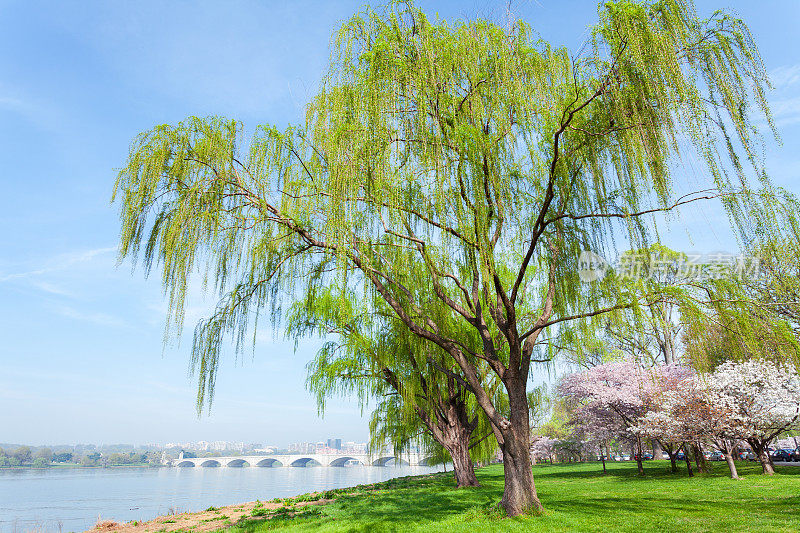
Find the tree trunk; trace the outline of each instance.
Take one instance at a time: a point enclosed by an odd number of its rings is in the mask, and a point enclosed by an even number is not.
[[[529,454],[526,442],[514,442],[519,439],[506,439],[503,447],[504,465],[505,487],[501,504],[509,516],[517,516],[532,511],[538,512],[542,510],[542,506],[536,494]]]
[[[448,451],[452,459],[454,475],[457,488],[480,486],[474,471],[473,464],[469,452],[470,438],[477,424],[477,419],[470,420],[466,404],[460,394],[452,394],[449,399],[440,403],[440,409],[434,414],[429,413],[418,404],[416,408],[417,414],[427,428],[431,436]]]
[[[735,465],[733,457],[731,452],[726,452],[725,455],[726,461],[728,465],[730,471],[730,475],[732,479],[739,479],[738,473]]]
[[[453,461],[454,473],[457,488],[470,487],[476,487],[480,486],[475,473],[473,463],[469,453],[468,445],[469,434],[466,439],[457,439],[446,447]]]
[[[536,492],[531,464],[530,443],[529,410],[526,393],[525,381],[520,380],[510,380],[505,383],[508,393],[510,412],[509,422],[506,428],[500,428],[502,440],[501,448],[503,452],[505,484],[504,492],[501,504],[509,516],[516,516],[531,512],[539,513],[544,510]]]
[[[645,475],[643,467],[643,456],[641,438],[637,436],[636,447],[636,454],[635,454],[637,466],[638,471],[639,475],[644,476]]]
[[[771,475],[775,474],[773,465],[767,449],[767,442],[764,442],[758,439],[747,439],[747,440],[762,466],[762,473],[766,475]]]
[[[684,458],[686,463],[688,474],[689,477],[693,477],[694,473],[692,467],[688,446],[684,445],[683,447],[684,453]]]
[[[677,473],[678,471],[677,463],[676,458],[677,454],[680,449],[679,447],[676,449],[673,443],[670,443],[664,447],[669,457],[671,465],[671,473]]]
[[[602,446],[600,448],[600,452],[603,470],[604,475],[607,471],[606,467],[605,452]]]
[[[657,439],[653,439],[652,442],[653,456],[653,460],[661,460],[662,458],[662,454],[663,450],[661,444]]]
[[[759,460],[762,466],[763,474],[769,475],[773,475],[775,473],[773,463],[765,446],[759,453]]]
[[[706,473],[710,473],[711,469],[708,464],[706,460],[705,455],[702,448],[702,445],[698,442],[694,447],[696,461],[699,471]]]

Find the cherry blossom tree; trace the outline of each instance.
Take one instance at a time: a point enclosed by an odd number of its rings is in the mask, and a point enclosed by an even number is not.
[[[544,460],[552,463],[556,445],[558,440],[547,436],[535,435],[532,439],[531,453],[534,460]]]
[[[584,405],[575,410],[571,421],[575,432],[581,434],[587,439],[596,443],[599,449],[604,472],[606,471],[604,447],[607,451],[609,442],[630,440],[630,434],[627,433],[626,426],[614,412],[597,405],[593,406]]]
[[[739,441],[746,440],[760,460],[764,474],[775,473],[766,449],[768,444],[780,434],[797,427],[800,416],[800,380],[795,371],[782,368],[768,361],[751,360],[743,362],[725,362],[708,375],[689,375],[680,380],[663,382],[660,392],[652,396],[651,409],[632,430],[646,436],[668,442],[692,443],[699,452],[702,441],[709,441],[725,455],[732,479],[739,479],[733,457],[733,451]]]
[[[634,430],[644,436],[662,440],[662,442],[677,443],[675,450],[682,448],[688,452],[688,443],[693,446],[700,468],[700,459],[702,452],[702,441],[709,440],[719,449],[724,452],[733,479],[739,479],[733,459],[733,449],[736,443],[744,437],[743,428],[726,402],[720,402],[716,395],[712,394],[707,382],[694,375],[690,375],[681,380],[666,383],[664,388],[655,396],[649,411]],[[692,473],[688,453],[684,454],[691,477]],[[675,466],[673,459],[673,471]]]
[[[764,474],[772,475],[774,471],[767,449],[769,443],[784,432],[798,428],[800,417],[800,379],[796,371],[762,360],[751,360],[742,362],[726,362],[718,366],[708,377],[708,386],[710,401],[730,411],[732,420],[738,431],[746,440],[761,463]]]
[[[602,364],[589,369],[566,376],[559,385],[559,392],[562,397],[575,404],[575,422],[583,426],[587,432],[601,439],[609,438],[613,435],[633,442],[639,473],[644,474],[642,462],[642,434],[635,429],[649,411],[652,399],[661,384],[682,379],[687,374],[688,370],[678,365],[660,365],[650,368],[643,368],[631,362],[620,361]]]

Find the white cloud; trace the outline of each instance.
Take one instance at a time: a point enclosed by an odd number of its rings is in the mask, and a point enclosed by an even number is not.
[[[117,247],[106,247],[94,249],[72,252],[59,255],[45,262],[45,265],[35,268],[14,273],[6,274],[0,274],[0,282],[5,282],[22,279],[31,278],[47,274],[66,270],[75,265],[89,262],[97,257],[117,251]]]
[[[778,67],[769,72],[769,76],[775,88],[779,90],[800,83],[800,64],[796,64],[794,65],[786,65]]]
[[[0,95],[0,108],[15,110],[27,107],[26,106],[25,102],[17,98],[6,96]]]
[[[778,126],[786,126],[800,122],[800,97],[791,97],[793,98],[780,99],[772,101],[770,105],[775,121]]]
[[[105,313],[83,312],[68,306],[59,306],[52,309],[57,313],[68,318],[91,323],[102,326],[123,327],[127,327],[130,325],[120,318]]]

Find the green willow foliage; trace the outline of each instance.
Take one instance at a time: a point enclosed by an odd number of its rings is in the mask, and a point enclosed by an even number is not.
[[[324,411],[326,399],[331,396],[356,396],[364,409],[373,401],[375,406],[370,419],[371,447],[378,450],[391,446],[398,456],[411,445],[420,445],[438,462],[451,461],[432,432],[448,424],[448,409],[455,405],[463,406],[466,417],[462,422],[470,428],[470,452],[474,461],[488,461],[497,450],[497,443],[492,434],[491,426],[464,382],[460,369],[446,353],[409,332],[408,328],[394,320],[386,320],[390,310],[378,300],[374,304],[380,313],[369,315],[363,309],[335,306],[337,296],[326,290],[293,306],[288,321],[288,334],[298,339],[316,334],[329,339],[308,366],[307,387],[316,396],[320,412]],[[495,402],[503,405],[502,388],[499,380],[493,379],[489,369],[485,367],[480,370],[487,389],[494,390]],[[424,421],[439,428],[431,430]],[[377,320],[382,326],[372,324]],[[469,338],[469,332],[462,337]]]
[[[621,220],[633,242],[645,242],[648,227],[634,213],[673,206],[671,163],[683,154],[700,155],[721,192],[748,186],[742,174],[738,183],[727,176],[719,148],[741,169],[739,151],[757,166],[750,106],[770,117],[764,98],[765,72],[749,33],[743,23],[721,12],[700,21],[687,1],[665,1],[652,3],[620,2],[605,5],[587,51],[578,56],[531,38],[530,27],[520,22],[509,32],[488,22],[432,23],[421,12],[396,4],[382,14],[367,10],[347,22],[336,36],[331,70],[316,98],[309,104],[306,125],[282,130],[264,125],[245,143],[239,122],[218,118],[192,118],[181,124],[160,126],[138,137],[115,185],[114,198],[121,198],[121,257],[142,255],[147,270],[159,263],[173,318],[180,327],[188,279],[202,265],[222,297],[216,313],[198,326],[192,353],[201,378],[200,398],[211,392],[224,333],[235,332],[239,348],[252,318],[267,307],[279,318],[282,302],[335,281],[341,286],[361,279],[366,293],[374,290],[368,277],[389,271],[398,282],[406,277],[407,265],[423,259],[431,278],[415,279],[458,301],[464,289],[447,276],[470,278],[477,269],[480,290],[491,297],[496,276],[510,284],[523,257],[532,231],[545,223],[562,244],[557,256],[543,246],[522,276],[531,296],[546,283],[549,263],[556,266],[555,317],[586,310],[592,300],[575,276],[573,259],[581,248],[605,249],[612,224]],[[739,213],[733,195],[725,201],[733,216]],[[425,240],[422,253],[414,245]]]
[[[137,138],[115,185],[114,198],[121,200],[121,257],[141,257],[147,270],[159,265],[174,324],[181,325],[189,277],[198,270],[221,296],[216,312],[196,326],[191,358],[199,376],[198,405],[210,399],[226,334],[242,349],[261,312],[268,309],[275,325],[292,303],[323,288],[332,290],[332,308],[358,304],[370,309],[378,296],[411,333],[436,345],[454,360],[490,421],[506,460],[506,509],[514,515],[539,506],[529,468],[526,385],[533,354],[561,324],[583,322],[639,304],[641,296],[659,287],[614,285],[613,276],[593,285],[580,283],[575,265],[581,249],[603,253],[622,234],[634,248],[646,248],[654,226],[652,215],[704,198],[721,198],[734,224],[750,230],[746,202],[760,186],[770,198],[770,186],[758,157],[759,139],[753,117],[757,112],[772,124],[764,96],[768,83],[761,60],[744,23],[720,11],[701,20],[688,0],[622,1],[603,3],[588,43],[577,55],[537,39],[522,21],[507,30],[484,20],[456,22],[432,21],[409,3],[392,3],[381,12],[366,9],[345,23],[334,37],[330,68],[301,125],[281,129],[264,125],[246,140],[241,123],[221,118],[190,118],[180,124],[159,126]],[[503,383],[509,398],[508,417],[495,403],[477,371],[485,363]],[[690,185],[681,164],[708,175],[708,190],[676,197]],[[481,341],[477,352],[461,336],[469,328]],[[745,174],[750,165],[758,179],[752,187]]]
[[[800,368],[800,241],[793,215],[778,218],[786,224],[780,229],[763,235],[762,239],[755,241],[748,250],[758,261],[758,272],[741,280],[733,279],[717,279],[701,287],[705,297],[702,302],[687,302],[682,305],[682,314],[687,327],[686,339],[688,357],[700,369],[709,370],[726,361],[742,361],[752,359],[763,359]]]

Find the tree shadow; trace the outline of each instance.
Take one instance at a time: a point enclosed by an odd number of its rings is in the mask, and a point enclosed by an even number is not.
[[[759,497],[760,484],[740,485],[746,492],[719,492],[711,487],[727,475],[727,467],[723,462],[715,474],[688,479],[684,470],[677,474],[669,473],[669,464],[648,464],[645,478],[638,475],[635,464],[616,464],[604,475],[601,468],[594,469],[595,464],[534,467],[535,479],[541,481],[539,491],[548,515],[579,515],[590,520],[595,517],[622,525],[645,524],[648,520],[661,519],[671,524],[687,520],[696,520],[698,524],[722,523],[728,517],[763,517],[766,526],[800,508],[800,495],[778,496],[781,484],[765,484],[767,497]],[[336,501],[326,506],[322,516],[282,520],[273,524],[244,522],[236,525],[237,529],[248,533],[293,525],[308,524],[312,528],[328,525],[344,531],[365,532],[405,531],[434,524],[460,514],[466,519],[497,520],[497,526],[503,529],[518,521],[527,522],[528,518],[505,520],[497,509],[503,490],[503,468],[494,466],[476,471],[482,486],[477,488],[456,489],[451,474],[429,478],[396,480],[389,483],[362,487],[355,492],[339,496]],[[759,466],[742,464],[743,475],[752,476],[761,470]],[[780,471],[795,475],[800,474],[800,468],[784,467]]]

